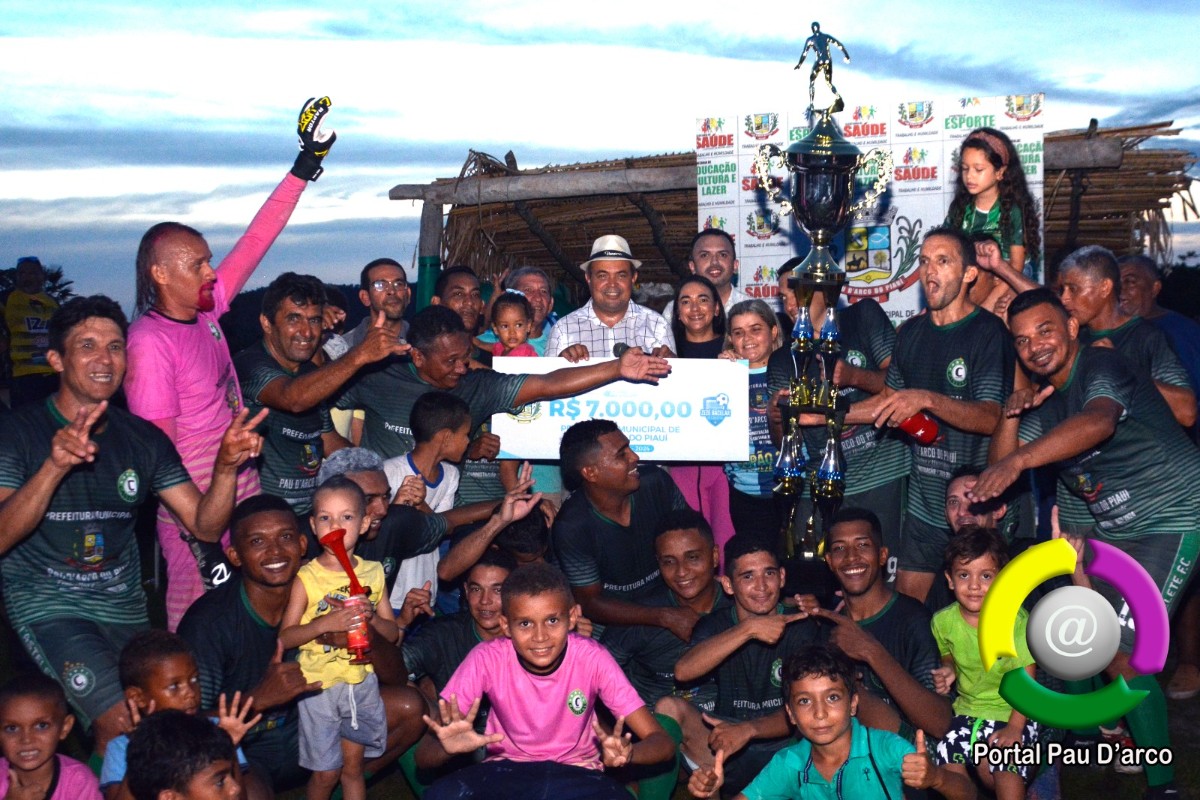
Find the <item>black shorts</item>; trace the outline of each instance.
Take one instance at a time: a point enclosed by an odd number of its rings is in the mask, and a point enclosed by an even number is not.
[[[1200,550],[1200,533],[1183,534],[1156,534],[1126,539],[1106,539],[1102,540],[1128,554],[1144,568],[1159,589],[1160,594],[1170,617],[1184,595]],[[1120,652],[1131,653],[1135,636],[1135,628],[1128,604],[1117,589],[1103,580],[1092,579],[1094,589],[1106,599],[1116,611],[1121,625]],[[1092,551],[1089,544],[1085,563],[1092,561]]]
[[[115,705],[123,704],[125,699],[119,677],[118,667],[121,650],[137,634],[149,628],[147,624],[118,624],[63,617],[32,623],[14,625],[24,647],[40,669],[60,683],[81,724],[87,728],[101,715]]]

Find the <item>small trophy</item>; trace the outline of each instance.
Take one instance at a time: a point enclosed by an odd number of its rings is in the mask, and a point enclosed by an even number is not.
[[[771,200],[780,204],[784,215],[792,213],[813,244],[808,255],[796,269],[790,283],[798,301],[799,312],[792,334],[798,369],[784,410],[787,457],[782,447],[775,474],[778,481],[776,493],[798,497],[801,479],[791,474],[804,461],[789,454],[792,440],[799,441],[798,415],[815,413],[825,416],[828,438],[821,460],[810,468],[810,489],[814,513],[802,524],[794,508],[782,533],[785,552],[816,559],[821,548],[815,543],[814,516],[819,514],[823,540],[841,503],[845,482],[840,440],[846,408],[839,404],[839,389],[835,380],[835,368],[841,349],[837,320],[837,302],[846,277],[829,250],[830,241],[852,216],[861,218],[885,191],[892,171],[892,156],[886,149],[877,148],[865,154],[843,137],[832,115],[845,106],[832,81],[831,45],[840,49],[848,62],[850,56],[840,41],[822,31],[814,21],[797,69],[811,51],[815,59],[809,82],[809,133],[785,150],[768,144],[758,148],[755,165]],[[781,189],[767,179],[773,159],[781,162],[792,175],[789,199],[780,199]],[[855,174],[870,165],[875,175],[867,194],[853,203]],[[822,76],[834,102],[821,110],[814,107],[817,79]],[[824,301],[825,315],[818,331],[809,308],[818,291]]]

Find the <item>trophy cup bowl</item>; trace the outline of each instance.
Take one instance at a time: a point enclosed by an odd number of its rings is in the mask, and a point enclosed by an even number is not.
[[[841,229],[852,215],[873,204],[886,187],[892,168],[891,152],[877,148],[865,154],[844,138],[830,117],[822,115],[807,135],[784,150],[769,144],[760,147],[756,157],[757,171],[772,200],[780,202],[784,214],[792,213],[813,243],[809,254],[796,269],[795,274],[819,286],[841,286],[845,275],[829,252],[829,245],[835,233]],[[792,176],[790,199],[779,201],[780,190],[768,178],[771,158],[779,158]],[[860,201],[854,202],[855,174],[868,163],[874,163],[876,174],[873,184]]]

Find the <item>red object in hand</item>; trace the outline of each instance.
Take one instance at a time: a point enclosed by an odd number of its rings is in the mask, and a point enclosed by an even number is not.
[[[332,552],[349,577],[350,598],[346,601],[358,604],[369,603],[368,593],[358,580],[344,544],[345,529],[336,529],[318,538],[320,543]],[[354,655],[350,662],[356,664],[371,663],[367,655],[370,651],[366,620],[364,619],[347,632],[347,649]]]
[[[924,412],[919,412],[900,423],[899,428],[912,437],[919,443],[925,445],[931,444],[937,439],[939,432],[939,426],[936,420]]]

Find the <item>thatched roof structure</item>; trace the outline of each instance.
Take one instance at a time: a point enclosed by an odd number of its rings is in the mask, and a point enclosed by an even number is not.
[[[436,245],[442,264],[469,264],[482,276],[495,276],[508,267],[528,264],[543,267],[559,278],[569,276],[583,282],[576,265],[587,259],[594,238],[615,231],[629,240],[634,255],[643,260],[642,281],[669,281],[686,272],[687,246],[697,228],[697,201],[694,177],[696,158],[692,152],[520,170],[511,152],[502,160],[472,150],[460,175],[425,186],[395,186],[391,199],[419,199],[452,205],[439,244],[422,242],[422,255],[431,255]],[[1149,138],[1179,134],[1169,122],[1129,128],[1095,129],[1046,133],[1044,186],[1045,254],[1052,265],[1078,244],[1103,244],[1119,254],[1146,251],[1163,262],[1171,258],[1169,229],[1164,214],[1176,195],[1193,215],[1196,211],[1186,171],[1197,162],[1196,155],[1180,150],[1141,147]]]
[[[1107,247],[1119,256],[1144,252],[1165,265],[1173,259],[1170,228],[1165,215],[1174,197],[1178,197],[1186,215],[1198,216],[1187,170],[1197,163],[1197,155],[1183,150],[1140,146],[1152,138],[1178,135],[1181,131],[1168,122],[1118,128],[1096,128],[1094,119],[1090,129],[1051,132],[1045,135],[1047,169],[1044,178],[1043,214],[1047,263],[1054,264],[1077,246],[1095,244]],[[1119,167],[1050,171],[1052,148],[1063,149],[1088,141],[1119,141],[1122,152]],[[1081,187],[1076,227],[1072,232],[1072,193]]]

